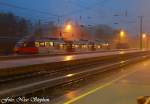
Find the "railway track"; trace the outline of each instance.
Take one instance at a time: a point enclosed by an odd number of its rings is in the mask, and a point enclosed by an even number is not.
[[[136,55],[132,55],[132,57],[131,56],[127,58],[122,58],[124,57],[120,58],[121,57],[116,58],[116,56],[114,56],[108,59],[109,58],[101,58],[103,59],[96,58],[98,59],[94,58],[89,60],[90,61],[86,60],[87,61],[82,64],[80,63],[77,65],[75,64],[68,66],[61,67],[57,69],[51,70],[45,70],[47,69],[43,70],[34,72],[32,72],[21,74],[17,74],[9,76],[0,77],[0,83],[3,83],[15,80],[19,80],[20,78],[20,80],[26,78],[30,78],[38,76],[47,75],[52,75],[61,73],[65,73],[67,71],[75,71],[73,70],[77,71],[79,69],[85,70],[88,66],[88,68],[92,68],[98,65],[100,66],[104,65],[108,65],[106,64],[116,62],[123,60],[121,59],[127,59],[131,57],[131,58],[133,57]]]
[[[25,95],[31,93],[33,93],[42,89],[42,90],[46,88],[68,83],[79,80],[86,77],[99,73],[102,73],[111,69],[122,67],[124,66],[140,60],[143,60],[150,57],[148,53],[139,53],[137,54],[128,54],[121,57],[111,56],[111,58],[104,58],[100,59],[98,58],[94,58],[89,61],[88,60],[83,64],[76,64],[69,66],[61,67],[61,71],[60,69],[58,70],[55,69],[50,71],[46,70],[42,72],[43,71],[41,71],[34,73],[29,73],[25,75],[16,76],[10,80],[9,78],[2,78],[4,79],[0,81],[0,83],[10,83],[8,82],[13,81],[15,82],[17,80],[31,79],[34,77],[38,77],[45,78],[44,80],[36,81],[38,82],[26,83],[28,84],[21,86],[23,85],[18,86],[15,88],[14,88],[0,92],[0,96],[5,96],[10,95],[14,96],[21,95]],[[24,92],[21,91],[25,90],[24,91]]]

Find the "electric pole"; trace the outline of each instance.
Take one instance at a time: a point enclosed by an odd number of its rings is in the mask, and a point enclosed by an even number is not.
[[[140,34],[139,32],[140,38],[140,49],[143,49],[143,43],[142,39],[143,29],[143,16],[139,16],[140,24]]]
[[[58,23],[57,28],[58,26],[59,36],[60,41],[63,37],[62,34],[62,33],[61,20],[62,16],[58,16],[58,20],[57,21]]]

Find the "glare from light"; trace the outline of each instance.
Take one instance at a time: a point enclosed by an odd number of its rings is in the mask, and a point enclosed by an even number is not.
[[[67,26],[66,24],[66,30],[69,31],[73,28],[72,27],[69,23]]]
[[[125,54],[125,52],[124,51],[120,51],[119,54]]]
[[[64,59],[64,61],[68,61],[73,60],[73,56],[65,56]]]
[[[67,97],[68,99],[72,99],[76,97],[77,93],[76,91],[72,91],[68,93],[64,96]]]
[[[125,36],[125,33],[122,29],[120,32],[120,36],[121,38]]]
[[[74,74],[73,74],[69,74],[65,76],[70,77],[74,76]]]

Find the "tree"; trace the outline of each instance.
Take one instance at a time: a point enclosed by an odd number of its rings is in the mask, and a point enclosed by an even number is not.
[[[0,13],[0,38],[1,36],[0,41],[0,55],[1,53],[5,54],[12,53],[15,45],[16,45],[16,42],[18,42],[20,38],[25,37],[23,36],[28,35],[29,29],[29,25],[31,25],[31,22],[22,17],[18,17],[14,15],[11,13]]]
[[[27,35],[27,34],[29,31],[29,24],[31,24],[31,22],[26,20],[26,19],[22,17],[18,17],[14,15],[11,13],[0,13],[0,36],[12,36],[10,37],[15,36],[20,36]]]

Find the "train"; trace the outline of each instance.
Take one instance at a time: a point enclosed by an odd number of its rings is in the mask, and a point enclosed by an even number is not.
[[[77,52],[90,51],[94,51],[104,49],[109,49],[110,47],[109,43],[105,43],[98,40],[92,41],[86,40],[80,39],[82,40],[73,40],[75,41],[66,40],[55,38],[31,38],[33,39],[28,39],[24,41],[20,41],[16,43],[14,50],[15,53],[20,54],[41,54],[52,53],[56,53],[73,52]]]

